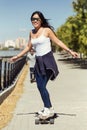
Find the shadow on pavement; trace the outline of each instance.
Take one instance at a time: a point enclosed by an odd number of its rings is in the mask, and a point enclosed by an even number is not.
[[[69,116],[74,116],[75,118],[76,114],[64,113],[56,113],[58,118],[60,116],[58,115]],[[16,115],[20,116],[25,115],[37,114],[37,112],[32,112],[30,113],[17,113]]]

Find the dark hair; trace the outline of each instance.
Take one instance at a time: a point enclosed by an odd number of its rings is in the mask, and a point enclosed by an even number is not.
[[[32,13],[31,18],[32,20],[32,18],[35,14],[39,14],[38,15],[40,18],[42,22],[41,25],[43,27],[47,27],[53,30],[55,29],[50,25],[48,21],[50,19],[46,19],[43,14],[39,11],[36,11]]]

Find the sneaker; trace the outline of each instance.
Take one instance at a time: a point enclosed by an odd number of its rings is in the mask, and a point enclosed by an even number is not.
[[[39,116],[40,115],[44,112],[44,108],[40,111],[38,111]]]
[[[55,112],[54,113],[54,108],[52,106],[50,109],[50,114],[53,116]]]
[[[38,114],[41,114],[45,112],[43,111],[50,110],[50,113],[54,113],[54,108],[53,107],[49,108],[44,107],[41,111],[38,112]]]
[[[54,114],[54,109],[52,108],[47,108],[45,107],[43,111],[41,111],[39,116],[41,119],[45,119],[53,116]]]

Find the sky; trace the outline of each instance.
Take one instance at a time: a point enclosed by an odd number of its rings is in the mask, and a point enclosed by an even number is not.
[[[0,43],[2,43],[7,40],[14,40],[19,37],[23,37],[27,39],[28,39],[29,33],[29,32],[33,27],[31,22],[30,19],[32,13],[37,10],[42,12],[44,14],[45,18],[50,19],[49,22],[55,29],[55,30],[60,26],[65,23],[65,22],[68,17],[73,15],[74,13],[72,5],[72,2],[75,0],[0,0]]]

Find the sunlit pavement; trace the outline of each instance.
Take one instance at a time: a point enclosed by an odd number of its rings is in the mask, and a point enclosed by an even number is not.
[[[55,81],[50,81],[47,86],[50,94],[50,96],[55,112],[58,113],[58,117],[55,120],[54,124],[43,124],[35,125],[35,120],[36,118],[34,113],[43,108],[43,106],[42,101],[36,86],[36,83],[30,83],[29,78],[29,73],[28,73],[24,82],[24,92],[17,104],[16,108],[14,112],[14,115],[11,121],[3,130],[87,130],[87,70],[85,69],[76,68],[76,67],[71,64],[67,64],[58,60],[60,57],[60,55],[56,54],[54,54],[56,60],[59,68],[60,73],[58,77],[57,77]]]

